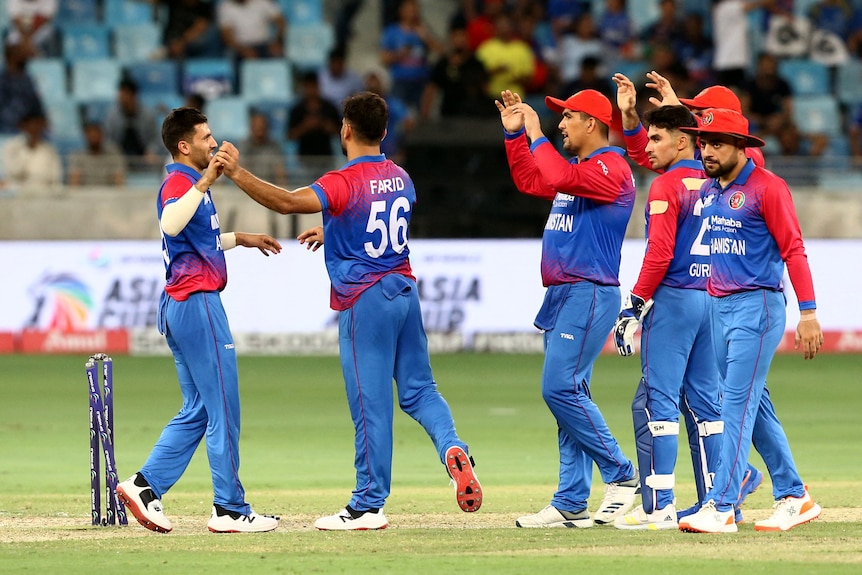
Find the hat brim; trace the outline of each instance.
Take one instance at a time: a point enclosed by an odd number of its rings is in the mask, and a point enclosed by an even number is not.
[[[732,136],[746,141],[745,147],[762,147],[766,145],[765,141],[753,135],[733,132],[705,130],[701,128],[681,127],[680,130],[684,132],[693,134],[697,136],[701,136],[711,134],[722,134]]]
[[[566,109],[567,109],[565,101],[549,96],[545,96],[545,102],[546,106],[551,110],[558,113],[562,113]]]
[[[680,98],[679,100],[681,104],[685,106],[690,109],[695,109],[699,110],[713,107],[715,106],[706,105],[702,102],[700,102],[695,99],[690,99]]]

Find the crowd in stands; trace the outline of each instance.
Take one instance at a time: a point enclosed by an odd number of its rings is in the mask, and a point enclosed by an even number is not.
[[[682,98],[719,82],[738,93],[755,134],[767,140],[766,157],[791,156],[862,158],[862,0],[450,0],[444,1],[380,0],[380,30],[375,66],[361,70],[350,67],[357,15],[363,0],[327,3],[322,0],[6,0],[0,24],[3,28],[5,65],[0,73],[0,137],[3,186],[22,188],[29,185],[122,185],[131,173],[156,173],[165,162],[159,131],[162,116],[173,107],[192,104],[208,114],[217,139],[235,139],[249,157],[269,155],[256,170],[284,183],[291,168],[330,169],[339,161],[340,102],[346,95],[365,88],[382,94],[390,104],[391,120],[384,152],[403,159],[403,137],[418,125],[461,117],[494,119],[493,99],[504,89],[513,89],[546,114],[542,99],[547,94],[564,97],[584,88],[598,89],[615,101],[615,88],[609,80],[615,71],[626,74],[641,88],[642,112],[649,106],[644,74],[652,69],[667,77]],[[446,10],[434,20],[437,29],[428,24],[427,11]],[[615,144],[623,141],[615,121]]]

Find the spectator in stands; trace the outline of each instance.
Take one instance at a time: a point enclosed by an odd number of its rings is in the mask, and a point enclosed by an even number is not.
[[[678,59],[686,68],[693,83],[697,86],[697,90],[716,83],[712,72],[713,52],[713,44],[711,39],[705,34],[702,15],[693,11],[684,17],[682,27],[682,34],[675,38],[671,44]]]
[[[852,33],[860,24],[860,10],[856,9],[849,0],[820,0],[811,4],[807,11],[807,15],[815,29],[831,32],[844,41],[848,40]]]
[[[138,88],[136,83],[128,78],[123,78],[119,84],[116,103],[109,109],[105,117],[104,128],[107,139],[118,146],[127,159],[131,170],[144,170],[161,161],[161,138],[156,117],[152,111],[141,103],[138,97]]]
[[[744,92],[747,96],[748,102],[747,116],[752,124],[752,131],[762,137],[769,135],[778,135],[781,126],[790,120],[792,109],[792,91],[790,85],[778,73],[778,59],[771,54],[764,52],[758,56],[755,72],[744,85]]]
[[[170,58],[181,60],[186,58],[221,57],[221,45],[217,28],[215,24],[215,2],[211,0],[148,0],[155,4],[162,4],[167,6],[167,16],[163,33],[163,42]]]
[[[597,91],[606,96],[610,100],[615,99],[615,91],[607,77],[601,69],[601,60],[595,56],[587,56],[581,60],[581,67],[578,79],[564,87],[561,93],[570,95],[586,89],[592,89]]]
[[[20,133],[9,140],[2,149],[2,162],[6,179],[4,186],[20,192],[37,192],[62,184],[62,168],[60,156],[55,146],[44,138],[48,120],[42,112],[30,112],[19,121]]]
[[[850,113],[849,140],[850,153],[858,165],[862,165],[862,105],[857,105]]]
[[[575,18],[573,32],[564,35],[558,45],[558,64],[561,82],[565,86],[578,80],[580,73],[582,60],[587,56],[602,57],[604,51],[604,47],[596,31],[593,17],[588,11]]]
[[[364,89],[364,85],[362,77],[347,66],[346,44],[339,44],[328,53],[327,65],[319,70],[318,78],[321,94],[341,111],[343,99]]]
[[[598,23],[599,35],[606,48],[604,59],[609,62],[615,61],[622,58],[629,59],[635,56],[636,47],[635,42],[636,36],[633,24],[627,13],[626,0],[605,0],[605,8]]]
[[[802,134],[796,124],[791,119],[787,118],[777,127],[776,136],[778,141],[779,147],[778,153],[783,156],[800,156],[817,157],[823,155],[829,144],[829,137],[825,134]]]
[[[0,128],[0,134],[13,134],[18,132],[21,119],[27,116],[44,113],[42,102],[32,78],[26,73],[27,50],[19,44],[6,44],[4,48],[5,66],[0,72]]]
[[[547,5],[547,16],[551,24],[552,31],[557,39],[561,39],[565,35],[572,31],[579,16],[591,10],[591,2],[583,0],[548,0]]]
[[[283,151],[280,143],[272,139],[269,132],[269,120],[266,114],[256,110],[252,110],[249,116],[249,137],[237,145],[244,159],[244,166],[260,178],[282,187],[287,186],[287,173]]]
[[[106,141],[101,124],[95,121],[86,122],[83,129],[86,146],[81,150],[70,152],[68,159],[68,185],[73,186],[121,186],[125,183],[126,169],[126,161],[121,151],[114,143]]]
[[[535,69],[535,58],[532,48],[523,40],[516,36],[516,32],[512,17],[506,10],[498,14],[495,20],[495,36],[481,44],[476,52],[477,59],[483,64],[489,75],[488,94],[490,98],[499,98],[502,91],[508,89],[520,94],[526,93],[526,88],[532,80]]]
[[[341,117],[339,109],[321,95],[317,75],[314,71],[304,73],[299,83],[300,97],[290,110],[288,119],[287,138],[297,144],[297,152],[303,162],[310,167],[328,167],[328,163],[334,156],[333,139],[340,133]]]
[[[405,134],[412,130],[415,126],[415,117],[409,108],[396,97],[388,93],[388,81],[384,71],[372,70],[365,75],[365,88],[369,91],[381,96],[387,103],[389,115],[386,134],[381,144],[381,151],[389,159],[399,164],[403,161],[402,140]]]
[[[426,120],[433,116],[432,109],[439,104],[439,114],[442,118],[481,116],[490,117],[497,114],[488,91],[488,75],[484,66],[478,59],[468,45],[466,29],[456,25],[450,29],[448,37],[448,46],[444,55],[440,57],[433,68],[423,96],[420,117]]]
[[[677,57],[672,45],[664,43],[655,43],[652,48],[649,63],[650,70],[654,71],[668,80],[678,93],[683,94],[692,95],[697,92],[696,87],[691,81],[687,69]]]
[[[52,57],[58,55],[59,51],[57,35],[54,23],[58,8],[58,0],[8,0],[6,7],[7,15],[10,25],[6,39],[7,44],[19,45],[23,47],[28,55],[39,57]]]
[[[451,25],[456,26],[464,25],[469,47],[474,53],[481,44],[495,35],[495,22],[497,15],[505,9],[505,3],[501,0],[463,0],[461,13],[464,19],[456,19]]]
[[[670,44],[676,43],[683,34],[683,22],[678,16],[676,0],[660,0],[659,5],[659,15],[658,19],[644,28],[641,35],[641,39],[645,44],[649,45],[653,43],[664,42]]]
[[[527,96],[535,95],[544,97],[546,93],[556,93],[559,88],[559,77],[554,59],[556,52],[556,43],[551,34],[549,27],[544,27],[544,12],[541,4],[534,3],[530,0],[519,0],[517,7],[513,10],[515,29],[515,35],[527,43],[533,53],[534,59],[534,71],[525,88]]]
[[[191,107],[205,113],[206,98],[202,94],[195,92],[190,92],[185,96],[184,101],[184,106]]]
[[[389,73],[392,80],[392,94],[417,111],[421,103],[422,94],[430,72],[429,55],[442,53],[442,45],[422,20],[418,0],[402,0],[399,6],[399,21],[384,28],[381,43],[381,58]]]
[[[748,0],[713,0],[713,6],[711,11],[714,50],[713,65],[716,75],[716,81],[723,86],[740,88],[745,85],[746,78],[746,71],[750,61],[752,50],[749,38],[748,12],[760,7],[763,2]]]
[[[283,55],[284,37],[286,22],[281,5],[273,0],[222,0],[217,7],[217,21],[223,43],[229,52],[238,60],[278,57]]]

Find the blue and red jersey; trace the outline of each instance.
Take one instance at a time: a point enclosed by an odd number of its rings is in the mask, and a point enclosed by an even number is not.
[[[177,301],[185,301],[192,293],[204,291],[222,291],[227,283],[226,263],[221,243],[218,217],[209,189],[191,219],[182,231],[174,237],[162,233],[162,247],[166,270],[166,281],[165,292]],[[200,178],[200,174],[192,168],[180,163],[173,163],[166,166],[168,174],[161,186],[157,200],[157,213],[160,222],[164,207],[182,197]]]
[[[543,232],[541,272],[544,287],[586,280],[597,284],[618,286],[622,242],[633,207],[635,195],[635,184],[631,169],[621,148],[611,146],[600,148],[585,158],[568,160],[561,156],[546,137],[539,138],[529,146],[522,130],[513,134],[506,133],[505,147],[514,183],[520,192],[553,201],[551,211]]]
[[[652,182],[645,210],[647,246],[645,256],[637,282],[631,292],[646,300],[651,298],[659,285],[677,288],[706,290],[710,267],[707,222],[702,216],[703,201],[700,196],[700,188],[707,179],[700,160],[680,160],[672,165]]]
[[[325,242],[325,260],[331,283],[330,307],[338,312],[350,308],[365,290],[387,274],[396,273],[415,279],[409,262],[408,231],[416,196],[413,182],[405,170],[382,155],[354,158],[339,170],[328,172],[311,185],[321,202]]]
[[[723,189],[716,179],[707,180],[701,190],[704,206],[704,216],[708,218],[711,256],[711,273],[708,283],[708,293],[718,297],[756,289],[783,291],[783,280],[785,264],[798,299],[800,310],[815,309],[816,305],[812,279],[797,217],[789,188],[784,180],[767,170],[757,167],[750,159],[735,180]]]

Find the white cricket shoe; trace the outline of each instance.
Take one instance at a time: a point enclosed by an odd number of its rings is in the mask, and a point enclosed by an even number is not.
[[[792,497],[786,497],[775,502],[773,514],[767,519],[755,522],[755,531],[786,531],[795,527],[810,522],[821,515],[822,509],[811,497],[806,486],[803,496],[798,498]]]
[[[627,514],[617,517],[614,521],[614,527],[625,530],[655,530],[678,529],[677,516],[675,506],[672,503],[664,508],[650,513],[645,512],[642,505],[637,507]]]
[[[267,532],[275,530],[278,525],[278,517],[257,514],[253,511],[247,515],[226,509],[215,503],[212,509],[211,517],[207,524],[208,531],[215,533],[240,533]]]
[[[520,517],[516,521],[516,527],[525,528],[588,528],[593,526],[593,522],[587,509],[585,509],[575,512],[560,510],[551,505],[549,505],[536,514]]]
[[[333,530],[376,530],[388,528],[388,522],[381,508],[363,511],[358,511],[349,506],[333,515],[320,518],[313,523],[315,528],[326,531]]]
[[[694,533],[733,533],[739,531],[735,519],[735,513],[733,508],[726,511],[719,511],[716,507],[714,500],[709,500],[706,504],[702,505],[700,509],[695,513],[684,518],[679,521],[679,528],[681,531]]]
[[[613,523],[617,517],[621,516],[628,512],[633,506],[636,499],[641,493],[640,478],[636,468],[634,478],[621,482],[614,482],[607,484],[604,497],[598,509],[593,516],[594,521],[598,524],[606,524]]]
[[[142,474],[137,473],[117,485],[117,496],[141,525],[152,531],[163,533],[169,533],[172,529],[172,524],[164,514],[161,503]]]

